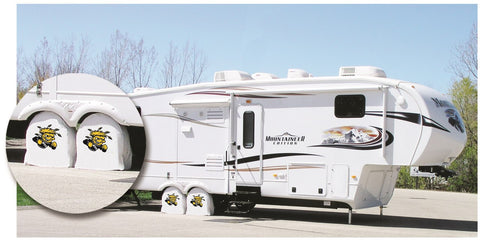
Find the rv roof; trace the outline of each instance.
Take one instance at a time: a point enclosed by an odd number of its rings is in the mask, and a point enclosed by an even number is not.
[[[238,86],[246,85],[248,83],[249,86],[274,85],[289,85],[295,83],[295,85],[323,83],[329,83],[338,85],[342,84],[342,85],[355,83],[372,84],[376,84],[380,85],[398,87],[399,84],[406,81],[384,78],[364,76],[329,76],[325,77],[314,77],[289,79],[285,78],[274,79],[252,80],[247,81],[243,80],[224,82],[207,82],[168,88],[149,90],[145,89],[138,92],[128,94],[131,96],[146,96],[150,95],[171,93],[192,90]]]

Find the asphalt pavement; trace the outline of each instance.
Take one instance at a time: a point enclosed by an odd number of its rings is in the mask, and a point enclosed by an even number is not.
[[[14,177],[18,183],[28,195],[38,202],[47,207],[56,211],[77,214],[85,213],[95,211],[103,208],[111,204],[129,190],[139,173],[138,171],[109,171],[87,170],[72,168],[52,168],[32,166],[27,166],[22,163],[9,163],[9,167]]]
[[[62,214],[39,206],[17,207],[17,236],[22,237],[478,237],[477,204],[477,194],[415,190],[396,189],[389,205],[384,209],[381,217],[378,208],[354,210],[351,226],[347,224],[348,214],[346,209],[327,209],[264,205],[257,205],[249,214],[231,213],[212,216],[172,215],[160,213],[161,201],[151,201],[139,207],[133,202],[115,203],[104,209],[92,213],[77,215]]]

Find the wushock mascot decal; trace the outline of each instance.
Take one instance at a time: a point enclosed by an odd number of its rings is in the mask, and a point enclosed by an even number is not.
[[[178,204],[177,199],[178,201],[178,195],[177,195],[174,193],[170,194],[168,194],[167,199],[166,197],[165,201],[168,205],[172,205],[177,206]]]
[[[204,197],[199,194],[200,195],[194,195],[192,200],[190,202],[193,206],[198,207],[196,206],[203,207],[203,201],[205,201]]]
[[[57,131],[60,129],[56,128],[51,128],[52,124],[50,124],[46,127],[43,127],[37,126],[39,129],[39,133],[35,133],[35,135],[32,139],[40,148],[44,148],[49,147],[54,150],[57,148],[57,144],[55,141],[55,136],[57,136],[61,137],[61,135]]]
[[[86,136],[86,138],[83,142],[91,151],[95,151],[99,149],[104,152],[106,152],[108,148],[109,147],[105,144],[106,142],[106,138],[110,139],[111,140],[112,138],[106,134],[111,133],[108,131],[102,131],[102,127],[101,127],[96,130],[88,129],[90,132],[90,136]]]

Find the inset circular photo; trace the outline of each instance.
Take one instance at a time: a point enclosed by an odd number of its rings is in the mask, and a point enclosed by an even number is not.
[[[145,134],[140,112],[127,95],[119,88],[107,80],[88,74],[64,74],[46,80],[36,85],[20,100],[10,119],[7,131],[6,146],[9,167],[16,181],[29,196],[42,205],[59,212],[76,214],[92,212],[110,205],[127,192],[135,181],[141,169],[145,153]]]

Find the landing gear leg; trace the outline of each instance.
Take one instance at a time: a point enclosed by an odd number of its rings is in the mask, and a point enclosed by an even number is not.
[[[141,202],[136,193],[135,190],[128,190],[132,193],[131,194],[134,198],[137,203],[137,206],[141,207],[139,206],[141,206]]]
[[[348,215],[348,224],[351,224],[352,216],[352,208],[349,208]]]

